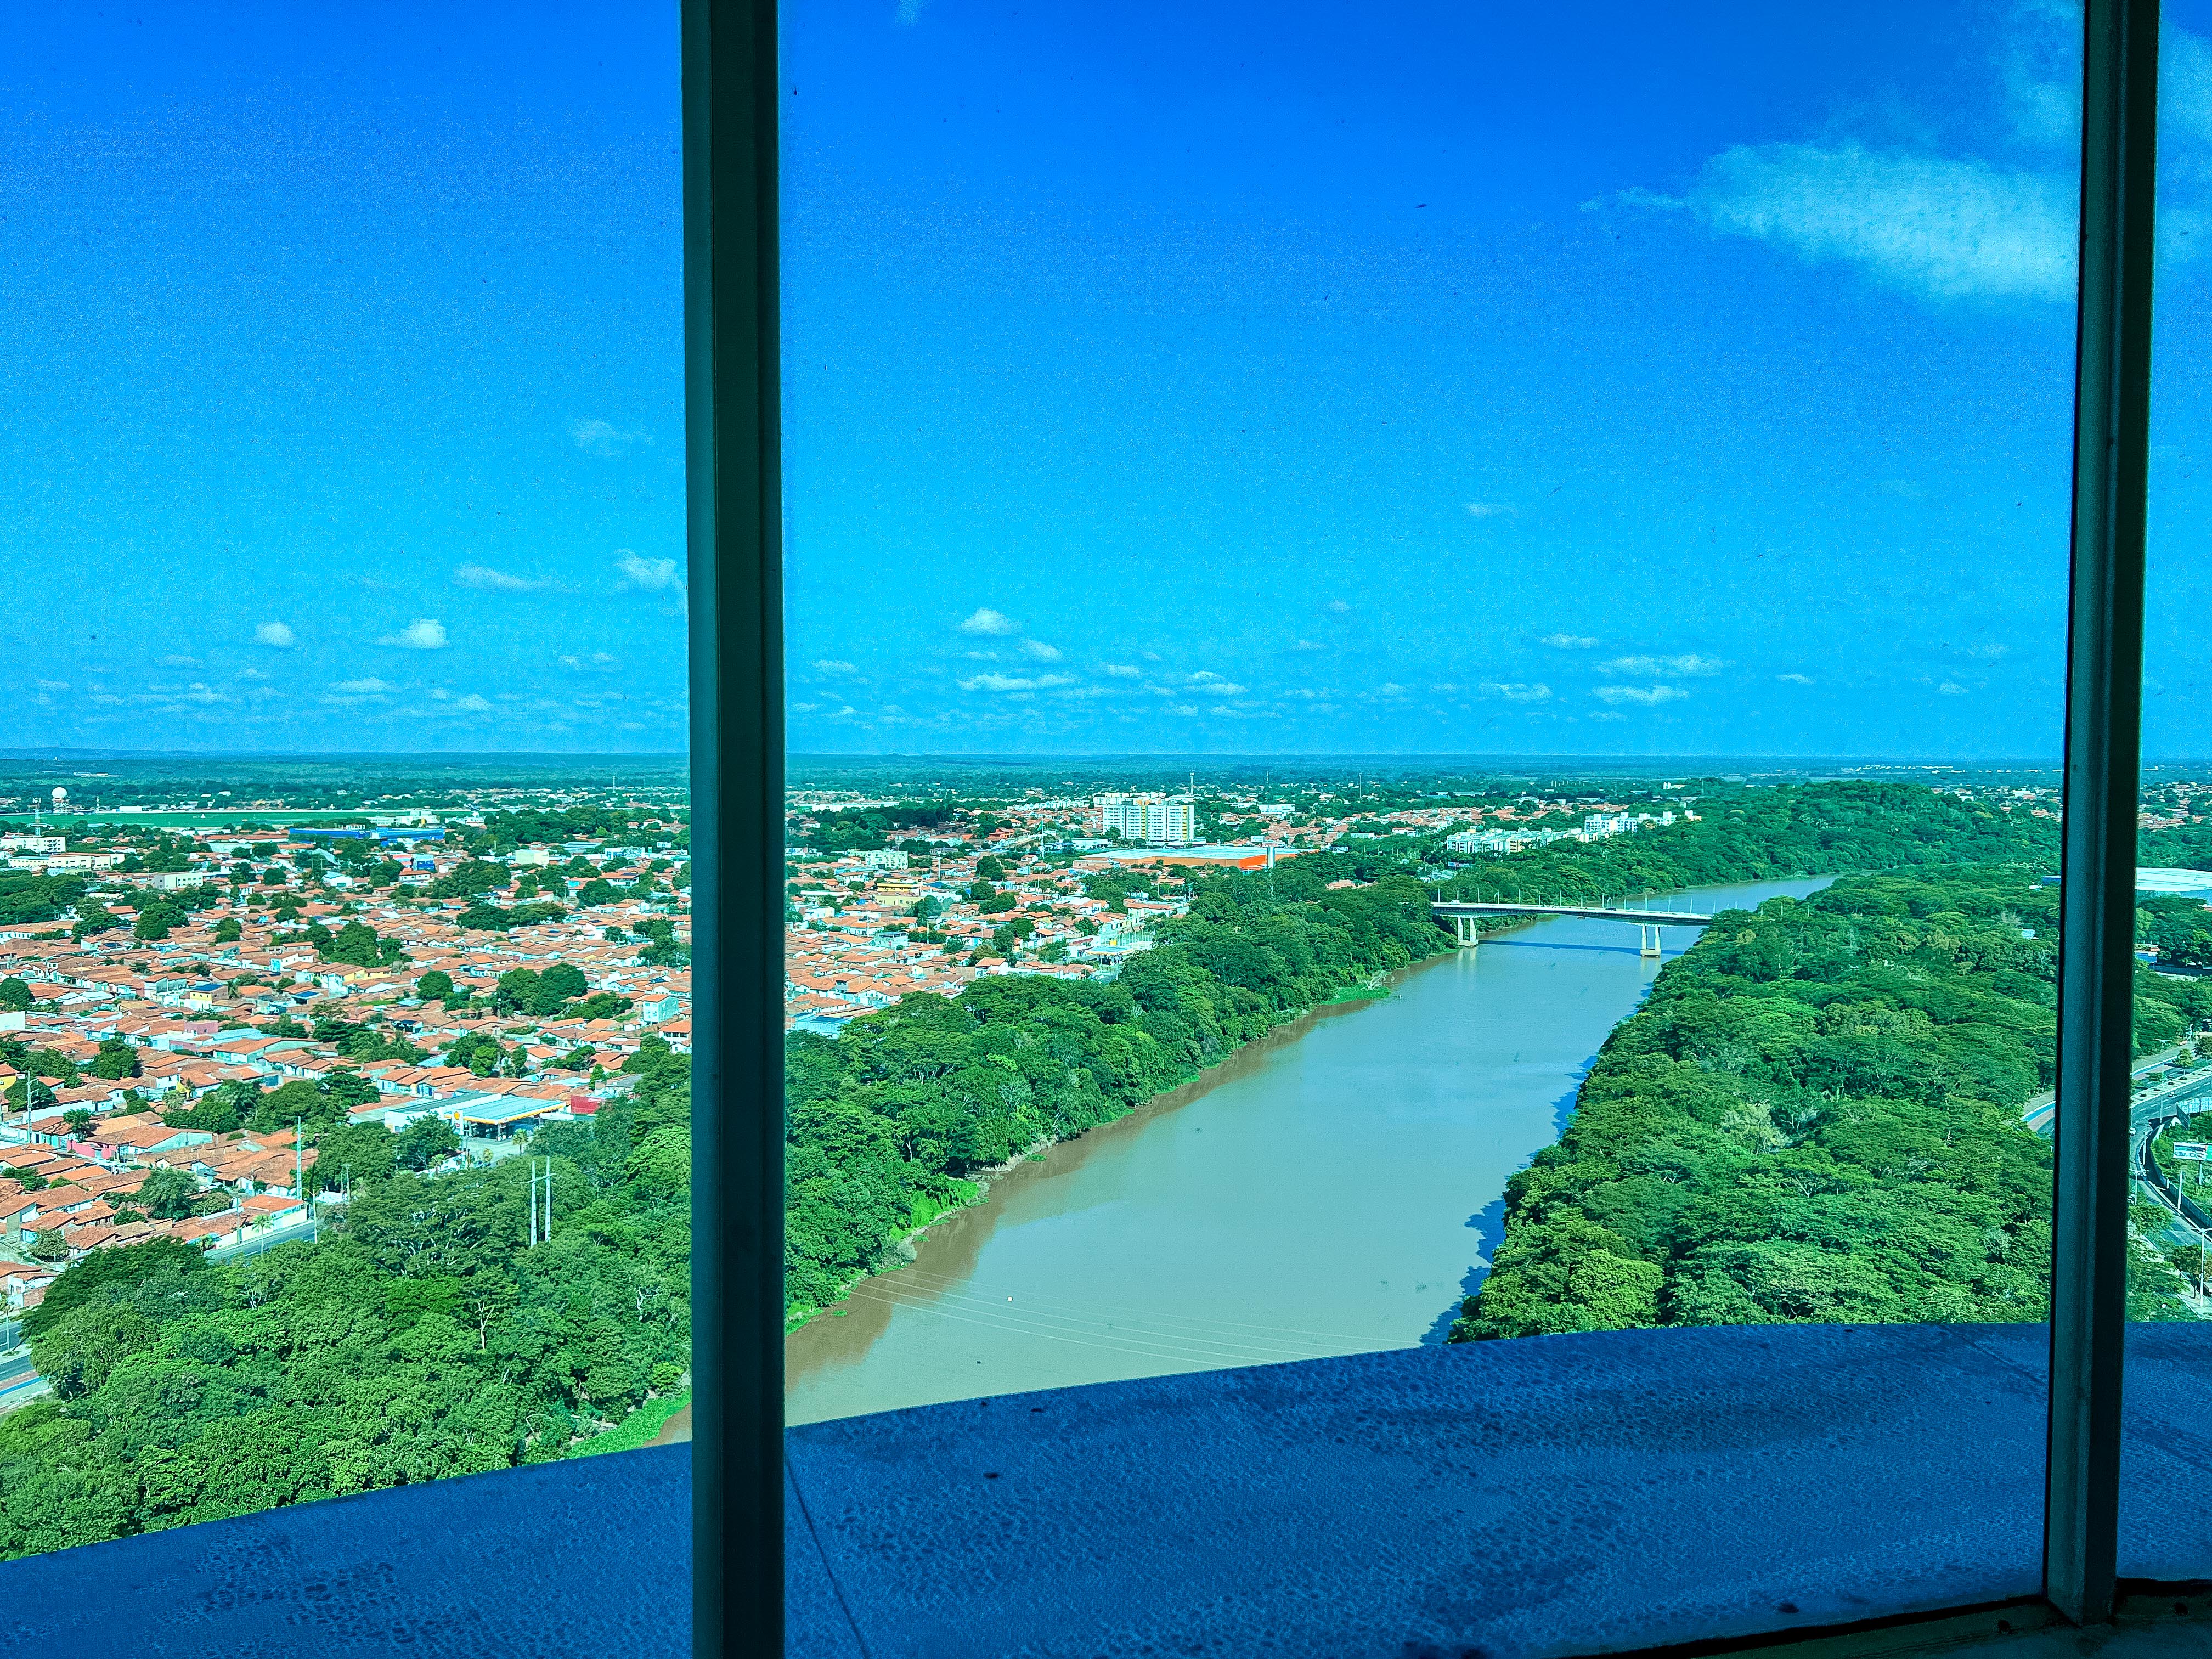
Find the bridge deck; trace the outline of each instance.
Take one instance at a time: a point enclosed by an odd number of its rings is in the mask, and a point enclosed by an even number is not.
[[[1432,902],[1432,911],[1438,915],[1559,915],[1632,922],[1647,925],[1703,927],[1713,921],[1713,916],[1697,913],[1632,909],[1599,906],[1455,901]]]

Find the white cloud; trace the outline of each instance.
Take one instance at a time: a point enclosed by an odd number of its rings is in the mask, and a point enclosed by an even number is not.
[[[1480,502],[1468,502],[1465,508],[1469,515],[1479,520],[1503,517],[1517,516],[1517,509],[1505,505]]]
[[[456,700],[453,704],[456,708],[471,713],[483,713],[494,712],[494,704],[480,695],[472,693]]]
[[[1303,639],[1296,642],[1294,649],[1300,652],[1321,652],[1329,648],[1326,644]]]
[[[1957,683],[1947,681],[1937,687],[1940,695],[1951,696],[1962,696],[1968,695],[1968,688]]]
[[[1025,692],[1076,684],[1073,677],[1063,675],[1044,675],[1035,677],[1012,677],[994,673],[985,673],[957,682],[963,690],[984,690],[996,692]]]
[[[1324,700],[1335,696],[1332,689],[1300,689],[1287,690],[1283,695],[1291,698],[1312,701]]]
[[[466,563],[456,568],[453,574],[453,583],[461,587],[485,591],[532,592],[544,590],[556,586],[553,579],[547,577],[521,577],[477,563]]]
[[[1969,658],[1979,660],[1996,660],[2008,654],[2011,647],[2002,643],[1986,642],[1966,647],[1965,653]]]
[[[623,580],[621,586],[647,591],[660,591],[680,586],[681,580],[677,562],[672,559],[653,559],[645,557],[628,549],[617,550],[614,563]]]
[[[1723,660],[1693,653],[1666,656],[1630,656],[1613,659],[1601,665],[1601,672],[1674,678],[1712,676],[1726,665]]]
[[[416,619],[398,633],[380,637],[376,643],[385,646],[427,650],[444,648],[449,643],[447,631],[441,621],[435,619]]]
[[[590,654],[588,658],[579,655],[563,655],[558,659],[560,665],[571,670],[609,672],[620,666],[620,659],[608,653],[599,652]]]
[[[1036,640],[1025,640],[1020,642],[1019,649],[1024,656],[1036,661],[1049,663],[1061,661],[1064,653],[1056,647]]]
[[[265,622],[256,628],[254,638],[258,643],[279,648],[289,648],[296,643],[296,637],[292,629],[283,622]]]
[[[1649,706],[1685,699],[1688,694],[1680,688],[1656,684],[1648,689],[1619,685],[1607,685],[1596,688],[1592,695],[1608,703],[1630,702]]]
[[[187,666],[195,665],[198,659],[189,655],[177,654],[167,654],[159,659],[161,665],[167,666]]]
[[[1342,614],[1348,611],[1350,608],[1347,603],[1340,599],[1328,601],[1328,608],[1333,612]]]
[[[1483,695],[1500,697],[1515,702],[1538,702],[1549,700],[1553,694],[1547,684],[1508,683],[1485,683],[1480,689]]]
[[[652,441],[642,430],[623,432],[605,421],[594,418],[582,417],[571,422],[568,430],[577,447],[594,455],[611,457],[621,454],[634,444]]]
[[[851,674],[858,672],[854,665],[841,659],[817,659],[811,665],[818,672],[833,674]]]
[[[1587,649],[1595,647],[1599,642],[1595,637],[1576,635],[1563,632],[1555,632],[1542,637],[1540,643],[1552,647],[1564,649]]]
[[[1778,681],[1801,685],[1809,686],[1816,683],[1810,678],[1802,673],[1792,672],[1778,674],[1775,678]]]
[[[1216,678],[1198,684],[1195,689],[1209,695],[1229,696],[1243,696],[1249,689],[1243,685]]]
[[[64,691],[70,689],[67,683],[39,678],[34,683],[40,689],[48,691]]]
[[[921,14],[928,3],[928,0],[899,0],[896,14],[896,21],[902,25],[911,26],[917,21]]]
[[[1713,232],[1787,246],[1808,264],[1840,261],[1856,265],[1875,282],[1937,300],[2014,295],[2068,301],[2075,296],[2075,180],[2072,173],[2009,170],[1974,156],[1953,157],[1901,149],[1876,150],[1849,139],[1834,145],[1784,143],[1735,146],[1710,159],[1681,197],[1632,189],[1615,198],[1624,205],[1685,212]]]
[[[957,625],[959,631],[973,635],[1005,635],[1015,631],[1016,624],[1002,613],[990,608],[979,608]]]
[[[1626,720],[1626,716],[1620,712],[1613,710],[1602,710],[1591,713],[1588,718],[1595,721],[1614,721]]]
[[[331,691],[346,696],[368,696],[388,694],[397,690],[398,687],[375,678],[367,678],[343,681],[333,684]]]
[[[1107,675],[1113,678],[1133,678],[1140,677],[1141,671],[1133,665],[1107,663],[1100,665]]]

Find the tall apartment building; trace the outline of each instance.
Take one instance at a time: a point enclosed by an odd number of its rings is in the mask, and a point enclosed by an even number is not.
[[[1101,794],[1091,798],[1091,826],[1103,834],[1156,846],[1192,845],[1197,839],[1194,803],[1189,795],[1170,796],[1159,793]]]

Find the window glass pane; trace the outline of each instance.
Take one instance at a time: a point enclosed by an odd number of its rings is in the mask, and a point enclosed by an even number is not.
[[[2159,255],[2154,350],[2135,997],[2135,1080],[2129,1301],[2128,1435],[2124,1460],[2119,1570],[2124,1576],[2168,1580],[2200,1577],[2212,1563],[2212,1537],[2172,1505],[2195,1482],[2195,1465],[2183,1450],[2202,1415],[2197,1383],[2212,1314],[2204,1253],[2212,1226],[2205,1147],[2212,1123],[2212,983],[2201,976],[2212,966],[2212,770],[2204,741],[2202,677],[2189,619],[2204,592],[2208,568],[2200,548],[2207,500],[2196,457],[2205,447],[2209,389],[2196,342],[2212,312],[2212,296],[2193,254],[2208,158],[2207,73],[2212,64],[2212,7],[2183,4],[2168,8],[2161,42]]]
[[[855,1618],[891,1583],[893,1513],[850,1482],[890,1455],[1000,1454],[1002,1426],[1079,1407],[1048,1393],[1009,1413],[963,1402],[1093,1382],[1080,1422],[1054,1455],[990,1492],[932,1535],[977,1549],[973,1628],[1049,1632],[990,1585],[1024,1583],[1046,1489],[1129,1584],[1152,1502],[1136,1475],[1100,1498],[1077,1472],[1175,1462],[1174,1435],[1276,1450],[1222,1477],[1251,1502],[1188,1525],[1279,1561],[1354,1526],[1483,1540],[1540,1532],[1564,1581],[1594,1583],[1554,1516],[1474,1521],[1376,1471],[1425,1469],[1435,1490],[1589,1491],[1660,1533],[1670,1481],[1746,1480],[1802,1434],[1823,1447],[1826,1537],[1948,1564],[1867,1595],[1774,1534],[1669,1565],[1618,1646],[2033,1591],[2039,1581],[2047,1283],[2057,801],[2073,370],[2080,16],[2066,6],[1490,12],[1152,6],[1096,16],[947,3],[790,14],[786,288],[790,681],[788,1404],[799,1484]],[[1380,1597],[1434,1596],[1407,1641],[1540,1643],[1459,1580]],[[1224,1583],[1164,1562],[1150,1607],[1163,1648],[1197,1641]],[[1683,1413],[1547,1393],[1566,1375],[1627,1376]],[[1274,1439],[1322,1398],[1373,1409],[1309,1443]],[[1913,1440],[1911,1492],[1844,1466]],[[1418,1396],[1437,1408],[1384,1454],[1371,1430]],[[1626,1414],[1688,1462],[1593,1431]],[[1332,1486],[1342,1444],[1381,1462]]]
[[[10,678],[0,842],[0,1555],[24,1554],[270,1507],[643,1443],[684,1400],[689,1373],[684,593],[677,37],[672,9],[469,8],[290,9],[229,3],[127,15],[62,7],[13,20],[6,134],[10,464],[0,474]]]

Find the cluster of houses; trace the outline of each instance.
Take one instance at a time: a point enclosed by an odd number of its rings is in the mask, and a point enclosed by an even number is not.
[[[592,846],[521,849],[514,861],[525,867],[583,857],[615,891],[612,902],[576,907],[557,920],[497,932],[462,928],[466,902],[315,880],[312,858],[291,871],[282,861],[312,844],[270,830],[250,836],[212,831],[182,873],[101,872],[97,898],[116,924],[79,939],[69,919],[0,927],[0,1272],[17,1307],[57,1264],[109,1245],[170,1235],[216,1249],[270,1228],[311,1224],[301,1178],[316,1155],[280,1133],[179,1128],[166,1123],[232,1083],[266,1089],[345,1073],[375,1091],[350,1107],[351,1118],[397,1128],[426,1115],[444,1118],[465,1140],[504,1140],[538,1122],[583,1118],[635,1080],[621,1068],[649,1037],[682,1052],[690,1047],[689,969],[647,960],[659,934],[689,927],[683,896],[648,883],[629,893],[646,860]],[[142,1181],[161,1167],[186,1170],[206,1194],[235,1200],[216,1212],[174,1221],[137,1214],[129,1202]],[[499,994],[503,975],[572,966],[586,988],[561,1009],[531,1011]],[[219,887],[219,899],[151,931],[133,926],[157,895],[205,884]],[[378,935],[374,963],[331,960],[326,939],[352,922]],[[431,881],[461,856],[420,846],[409,849],[410,878]],[[268,867],[309,879],[265,888],[258,878]],[[52,860],[43,845],[22,854]]]

